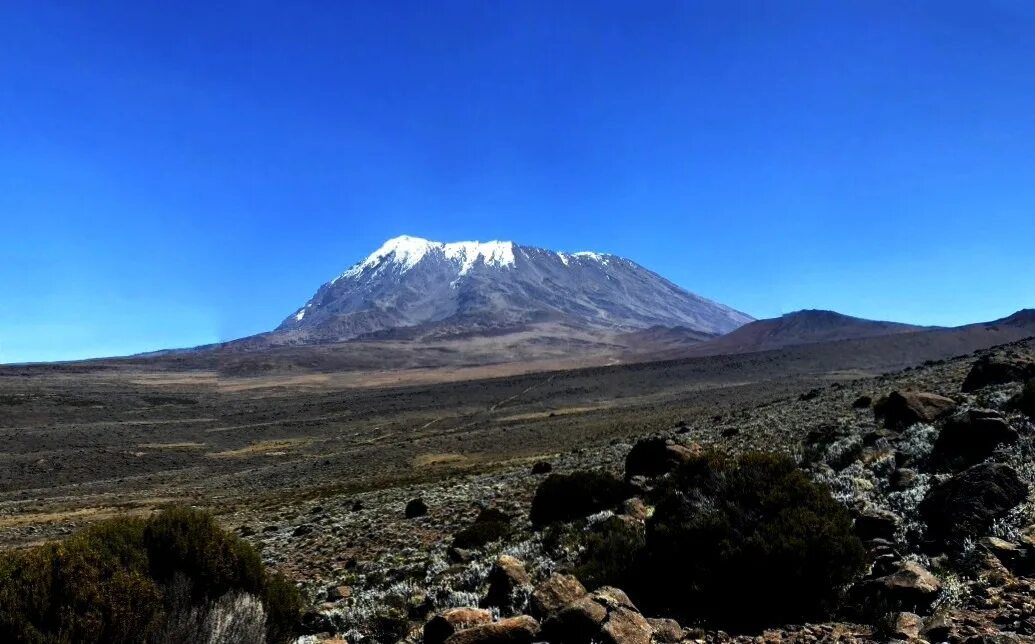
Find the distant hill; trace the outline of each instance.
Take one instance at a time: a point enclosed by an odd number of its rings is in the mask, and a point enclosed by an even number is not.
[[[921,331],[929,328],[900,323],[862,319],[826,310],[802,310],[771,319],[756,320],[729,333],[698,345],[691,351],[695,355],[711,355],[745,353],[778,349],[790,346],[866,338]]]

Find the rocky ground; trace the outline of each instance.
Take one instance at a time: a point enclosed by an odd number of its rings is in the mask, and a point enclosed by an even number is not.
[[[560,452],[544,458],[516,458],[491,471],[359,493],[334,495],[230,512],[223,520],[262,549],[266,561],[299,581],[313,606],[306,618],[307,640],[466,642],[530,641],[552,637],[575,641],[649,642],[704,641],[886,641],[893,640],[972,642],[1029,641],[1035,631],[1035,537],[1030,487],[1035,481],[1035,425],[1013,405],[1035,346],[1031,341],[999,349],[977,377],[967,378],[979,356],[966,356],[878,377],[841,381],[706,419],[677,420],[657,434],[675,448],[714,448],[725,451],[776,450],[792,454],[813,479],[828,485],[836,498],[854,513],[857,531],[868,551],[867,571],[846,592],[839,611],[828,622],[775,628],[762,633],[732,634],[641,614],[623,592],[614,588],[585,589],[569,574],[580,553],[550,542],[550,531],[534,531],[528,518],[531,499],[546,473],[596,469],[622,474],[633,439]],[[453,537],[488,507],[510,518],[504,537],[479,548],[452,548]],[[575,524],[584,531],[615,513],[641,524],[652,510],[632,500]]]

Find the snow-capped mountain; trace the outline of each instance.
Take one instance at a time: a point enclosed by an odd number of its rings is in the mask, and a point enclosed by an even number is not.
[[[541,322],[557,322],[575,327],[623,330],[643,329],[655,326],[682,327],[708,334],[724,334],[752,320],[748,315],[691,293],[631,261],[617,256],[590,252],[562,253],[503,241],[442,243],[403,235],[389,240],[373,253],[318,289],[313,297],[279,326],[275,333],[292,342],[325,342],[351,339],[372,334],[431,329],[447,333],[483,332]]]

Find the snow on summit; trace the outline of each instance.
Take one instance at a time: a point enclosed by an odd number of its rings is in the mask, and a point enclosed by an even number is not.
[[[459,275],[465,275],[480,261],[487,265],[501,268],[513,266],[515,261],[514,243],[509,241],[491,241],[487,242],[467,241],[444,243],[406,235],[402,235],[388,240],[364,260],[358,263],[340,275],[334,282],[340,279],[361,274],[364,270],[373,268],[378,271],[389,265],[397,266],[402,273],[413,268],[425,257],[433,253],[440,253],[447,259],[459,265]]]

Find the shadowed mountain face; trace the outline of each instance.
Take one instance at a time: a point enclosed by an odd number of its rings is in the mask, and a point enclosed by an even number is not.
[[[742,313],[689,292],[629,260],[617,256],[594,253],[562,253],[506,242],[472,242],[442,243],[406,236],[389,240],[380,249],[333,280],[323,285],[305,305],[285,320],[272,334],[285,343],[333,342],[377,334],[383,338],[395,333],[412,336],[412,329],[450,334],[493,331],[549,322],[582,329],[634,330],[660,326],[681,327],[706,335],[726,334],[753,319]]]

